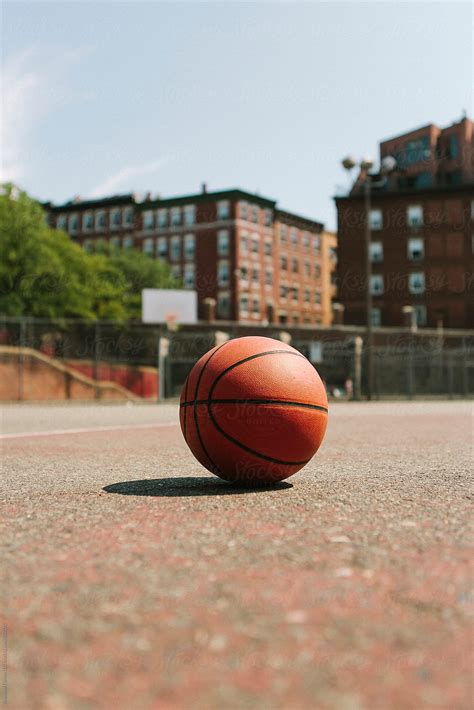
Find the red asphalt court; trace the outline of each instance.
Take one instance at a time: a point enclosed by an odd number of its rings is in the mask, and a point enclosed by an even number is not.
[[[14,406],[4,408],[2,428],[2,589],[4,601],[4,698],[9,708],[72,709],[254,709],[467,709],[472,707],[472,546],[469,479],[472,462],[471,404],[462,402],[394,403],[333,404],[324,445],[308,466],[279,487],[255,491],[236,488],[209,475],[190,455],[177,424],[177,406]]]

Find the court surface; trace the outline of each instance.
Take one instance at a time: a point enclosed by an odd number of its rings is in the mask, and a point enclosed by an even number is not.
[[[12,405],[2,409],[2,593],[5,603],[3,700],[12,708],[81,709],[85,708],[286,709],[465,709],[472,707],[471,665],[473,658],[468,614],[472,585],[469,473],[472,462],[472,405],[464,402],[333,404],[327,436],[320,451],[307,467],[276,489],[249,492],[228,485],[204,471],[188,452],[177,424],[177,405],[78,406]]]

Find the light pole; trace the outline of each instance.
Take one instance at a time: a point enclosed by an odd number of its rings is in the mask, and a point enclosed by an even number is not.
[[[359,166],[365,175],[363,179],[364,197],[365,235],[366,305],[366,333],[367,355],[367,400],[371,400],[373,396],[373,383],[374,379],[373,362],[373,350],[372,293],[371,288],[372,264],[370,249],[371,241],[371,227],[370,223],[371,201],[371,186],[380,187],[386,184],[386,176],[396,168],[396,160],[391,156],[386,156],[382,161],[379,175],[373,175],[369,173],[374,163],[370,157],[366,157],[358,162],[353,157],[349,156],[342,160],[342,166],[350,173],[354,167]]]

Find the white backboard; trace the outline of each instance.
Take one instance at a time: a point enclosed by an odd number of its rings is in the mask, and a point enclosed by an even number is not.
[[[197,292],[190,290],[168,289],[144,289],[142,292],[142,322],[150,324],[166,323],[171,320],[179,324],[193,324],[197,323]]]

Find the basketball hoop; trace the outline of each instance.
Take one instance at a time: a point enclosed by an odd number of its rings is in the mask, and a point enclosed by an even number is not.
[[[177,314],[174,312],[169,312],[165,314],[165,320],[166,326],[168,331],[173,332],[177,330],[178,329]]]

